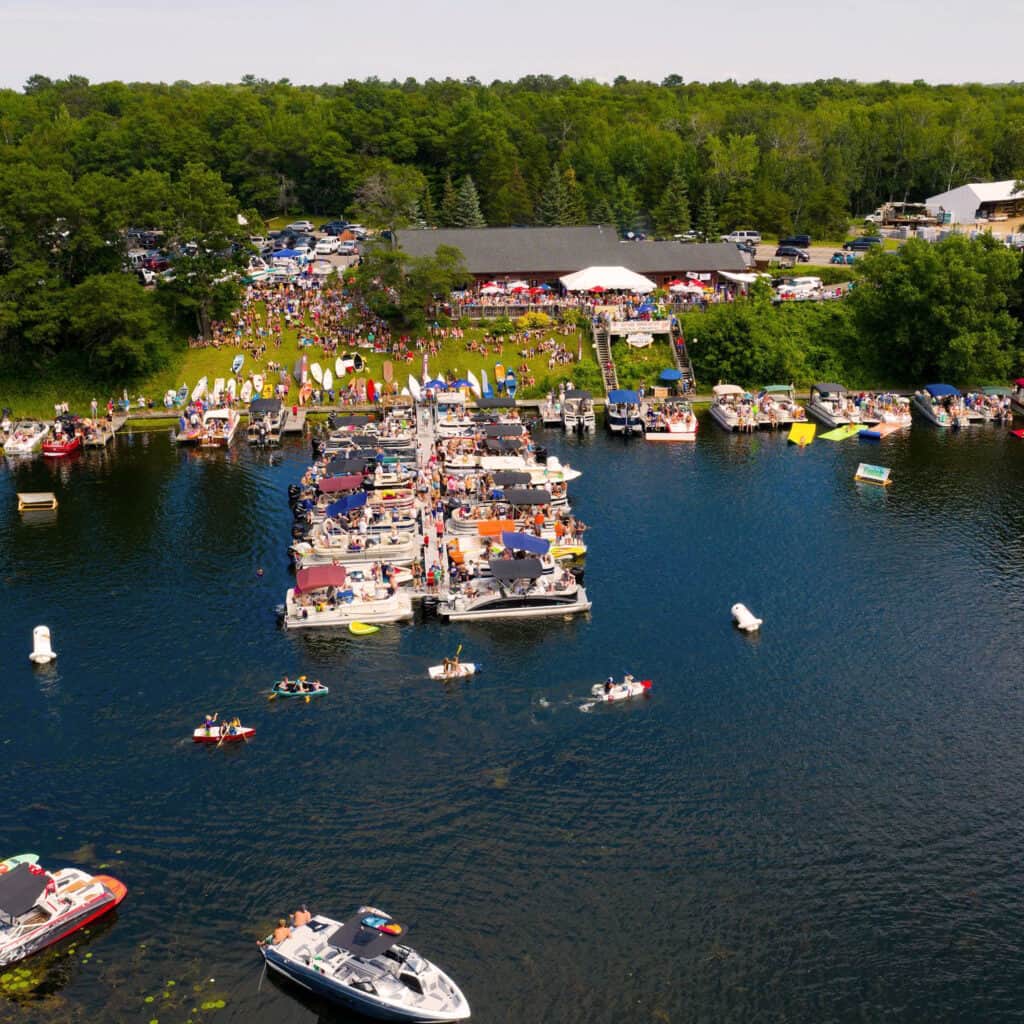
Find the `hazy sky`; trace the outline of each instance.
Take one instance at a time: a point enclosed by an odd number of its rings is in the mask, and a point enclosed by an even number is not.
[[[701,0],[651,0],[640,4],[611,0],[517,0],[498,3],[409,0],[346,3],[317,0],[111,0],[98,6],[81,0],[0,0],[0,86],[20,88],[34,72],[56,78],[78,73],[94,81],[237,81],[245,74],[300,83],[340,82],[348,78],[477,78],[484,82],[540,73],[611,80],[618,75],[657,81],[674,72],[688,81],[751,80],[804,81],[823,78],[1004,82],[1024,77],[1019,53],[1024,7],[1020,0],[987,0],[967,6],[934,0],[865,0],[855,3],[826,0]]]

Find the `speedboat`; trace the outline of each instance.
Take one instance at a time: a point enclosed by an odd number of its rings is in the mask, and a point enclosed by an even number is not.
[[[941,383],[927,384],[913,395],[912,408],[928,422],[937,427],[956,429],[970,424],[972,420],[980,421],[982,417],[978,414],[973,416],[965,409],[961,393],[951,385]]]
[[[209,409],[203,414],[200,446],[207,448],[225,448],[229,447],[238,427],[240,417],[236,411],[227,408]]]
[[[376,908],[363,907],[343,922],[318,914],[277,943],[267,940],[259,946],[268,968],[318,996],[371,1018],[399,1022],[441,1022],[466,1020],[471,1010],[463,993],[449,976],[402,941],[407,934],[407,928]]]
[[[695,441],[698,428],[698,420],[689,402],[681,398],[669,398],[648,406],[645,439],[649,441]]]
[[[23,455],[34,454],[40,449],[50,430],[49,425],[43,422],[27,420],[16,423],[10,432],[4,444],[3,448],[5,455]]]
[[[49,872],[31,863],[20,863],[0,876],[0,966],[13,964],[72,934],[115,908],[125,897],[127,889],[120,881],[105,875],[93,876],[79,869],[69,868]]]
[[[60,457],[69,455],[80,450],[82,446],[82,439],[78,430],[79,422],[78,418],[70,415],[64,415],[55,421],[53,435],[42,443],[43,456],[52,457]]]
[[[644,423],[639,394],[635,391],[622,389],[614,389],[608,392],[605,416],[606,427],[613,433],[627,436],[643,432]]]
[[[594,432],[596,428],[596,417],[590,392],[583,390],[570,390],[565,393],[562,403],[562,423],[566,433],[575,433]]]
[[[357,589],[347,585],[347,574],[344,565],[315,565],[297,571],[295,587],[287,591],[285,605],[281,611],[283,628],[298,629],[346,626],[353,622],[377,623],[407,620],[413,617],[412,603],[408,594],[391,588],[385,584],[366,581]]]
[[[773,429],[785,427],[795,422],[803,422],[806,418],[805,410],[797,404],[792,384],[768,385],[758,393],[757,400],[758,411],[757,415],[758,427]]]
[[[600,702],[615,702],[648,695],[652,684],[652,680],[637,680],[631,675],[627,674],[620,684],[610,679],[605,684],[597,684],[592,687],[591,694]]]
[[[539,559],[495,559],[490,561],[491,576],[487,579],[475,579],[453,588],[447,597],[438,604],[438,614],[453,621],[481,619],[524,618],[574,614],[589,611],[591,606],[585,590],[570,572],[562,570],[553,576],[547,576]]]

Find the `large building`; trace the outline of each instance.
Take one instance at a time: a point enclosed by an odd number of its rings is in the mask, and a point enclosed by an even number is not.
[[[614,228],[598,226],[577,227],[539,227],[415,230],[402,230],[397,233],[397,246],[412,256],[432,255],[441,244],[459,249],[469,270],[477,282],[523,280],[533,284],[556,283],[561,276],[592,266],[623,266],[649,278],[659,285],[687,276],[699,276],[715,285],[720,272],[740,273],[748,270],[743,254],[731,243],[682,243],[674,241],[620,241]]]
[[[1016,192],[1016,180],[997,182],[969,183],[927,199],[925,204],[932,215],[937,217],[941,223],[973,224],[980,220],[1003,219],[1024,215],[1024,192]]]

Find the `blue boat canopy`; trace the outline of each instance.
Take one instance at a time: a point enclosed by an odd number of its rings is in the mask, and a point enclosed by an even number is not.
[[[365,505],[368,497],[367,492],[360,491],[355,493],[348,495],[328,505],[326,511],[329,516],[333,516],[346,513]]]
[[[608,392],[608,402],[615,404],[635,404],[639,403],[639,397],[636,391],[619,389]]]
[[[550,542],[543,538],[520,532],[510,531],[503,531],[501,535],[503,544],[507,549],[527,552],[532,554],[541,555],[547,554],[550,548]]]
[[[924,389],[932,398],[945,397],[960,397],[960,391],[951,385],[940,383],[926,384]]]
[[[680,370],[672,368],[667,368],[662,370],[659,376],[659,379],[665,381],[679,381],[682,377],[682,373]]]

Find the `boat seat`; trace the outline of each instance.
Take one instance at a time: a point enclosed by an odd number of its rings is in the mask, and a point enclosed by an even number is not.
[[[91,880],[78,879],[65,887],[61,887],[59,891],[61,895],[67,895],[67,894],[79,891],[93,884]]]

